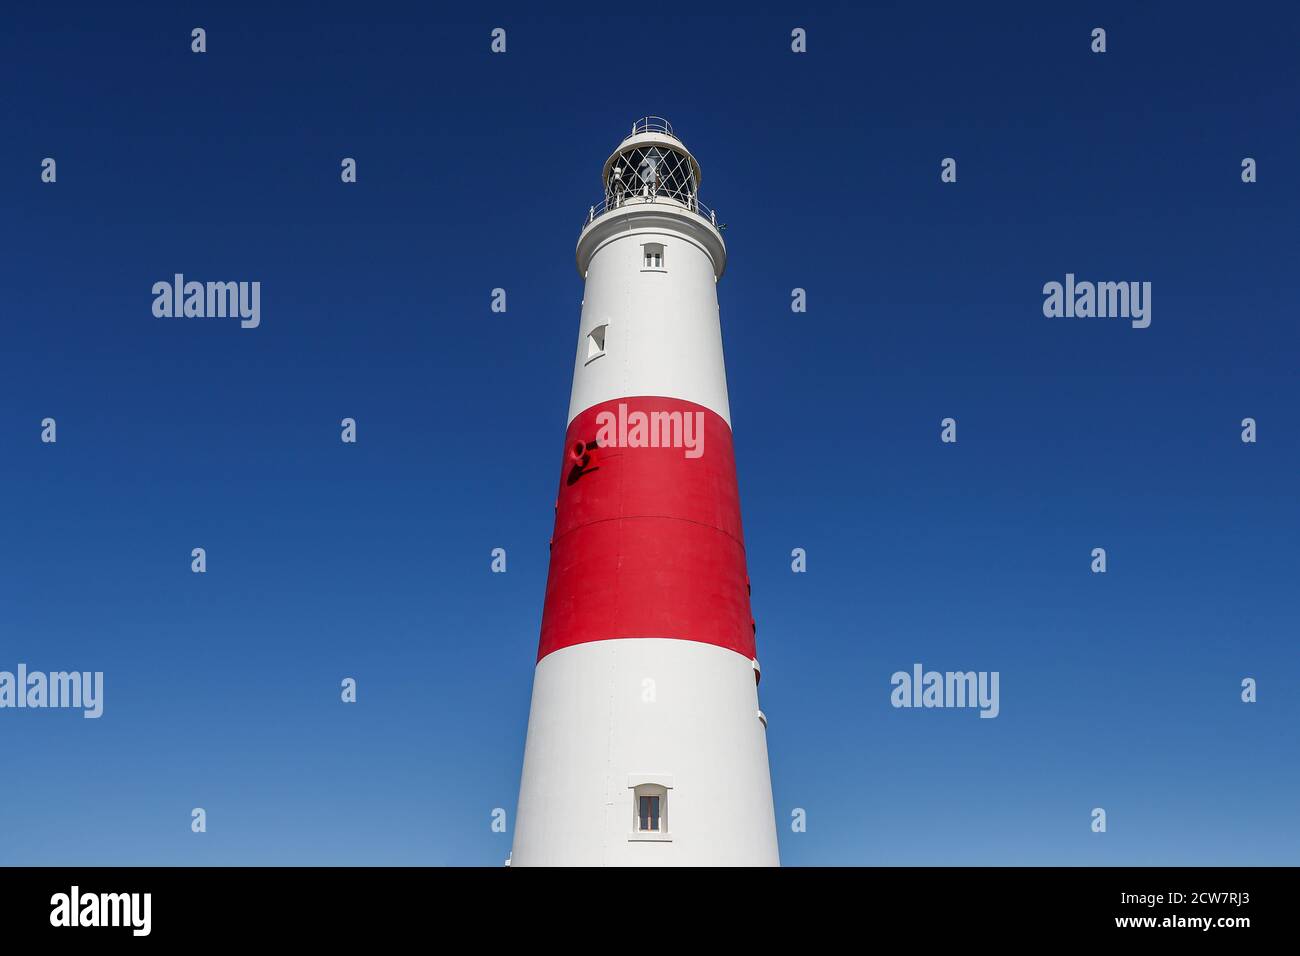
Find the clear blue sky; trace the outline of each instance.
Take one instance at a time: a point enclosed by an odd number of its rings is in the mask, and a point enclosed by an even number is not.
[[[1300,131],[1295,12],[1179,4],[859,5],[704,14],[667,3],[615,18],[602,3],[581,16],[378,3],[313,5],[298,14],[265,4],[23,5],[0,40],[0,242],[0,668],[104,670],[105,715],[0,710],[0,864],[500,864],[512,838],[489,830],[493,807],[514,815],[582,289],[572,256],[579,219],[600,196],[599,166],[636,116],[667,115],[704,166],[703,198],[726,220],[731,260],[719,290],[782,855],[784,863],[1300,863],[1296,548],[1300,459],[1297,311]],[[1001,672],[1001,715],[891,709],[889,675],[914,664]],[[173,275],[262,282],[262,325],[153,317],[151,285]],[[1041,287],[1065,277],[1153,282],[1152,325],[1043,317]],[[356,706],[338,702],[342,677],[360,681]],[[940,444],[939,420],[957,418],[959,443]],[[508,29],[506,55],[487,52],[492,27]],[[193,26],[208,29],[208,54],[188,52]],[[342,157],[358,159],[358,184],[339,183]],[[808,54],[789,52],[792,27],[808,29]],[[1092,27],[1108,29],[1108,53],[1089,53]],[[1108,549],[1108,574],[1089,573],[1092,548]],[[1239,702],[1244,676],[1259,680],[1259,703]],[[342,417],[358,420],[359,443],[339,442]],[[190,833],[190,808],[208,810],[208,833]],[[494,547],[508,549],[508,573],[488,572]],[[1258,444],[1239,441],[1244,416],[1259,421]],[[493,287],[508,290],[507,314],[488,311]],[[191,548],[207,549],[208,573],[190,573]],[[790,573],[791,548],[807,549],[808,573]],[[1240,182],[1244,156],[1258,159],[1259,183]],[[958,159],[958,183],[938,181],[945,156]],[[58,420],[58,444],[39,442],[44,417]],[[791,288],[807,289],[808,313],[790,312]],[[57,158],[57,184],[38,181],[45,156]],[[1106,835],[1088,829],[1095,806],[1109,812]],[[807,833],[790,832],[793,807],[808,811]]]

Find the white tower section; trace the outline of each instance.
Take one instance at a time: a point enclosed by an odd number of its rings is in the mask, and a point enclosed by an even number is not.
[[[652,117],[638,122],[604,165],[605,200],[590,209],[577,243],[577,268],[586,279],[552,551],[511,858],[511,865],[778,865],[779,859],[766,741],[766,719],[758,708],[758,673],[738,499],[716,285],[724,270],[727,250],[713,214],[698,201],[700,166],[664,120]],[[694,461],[676,449],[590,447],[597,414],[620,405],[681,410],[702,416],[707,443]]]
[[[664,120],[649,119],[639,122],[604,164],[605,202],[591,209],[576,249],[577,268],[586,281],[569,416],[570,422],[580,412],[608,399],[639,395],[677,397],[709,408],[731,424],[715,284],[726,269],[726,249],[713,212],[698,201],[700,166]],[[591,335],[602,330],[612,362],[593,361]]]

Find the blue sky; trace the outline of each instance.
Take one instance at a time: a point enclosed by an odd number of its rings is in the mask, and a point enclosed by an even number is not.
[[[300,15],[255,4],[157,4],[16,10],[0,45],[6,148],[0,156],[0,322],[0,668],[104,670],[106,714],[95,722],[68,711],[0,711],[0,864],[500,864],[511,839],[489,829],[495,806],[514,815],[582,287],[572,255],[580,217],[600,197],[599,166],[637,116],[667,115],[704,167],[702,198],[728,223],[729,265],[719,291],[782,856],[786,864],[1294,864],[1299,862],[1295,546],[1300,520],[1296,304],[1300,74],[1294,68],[1295,13],[1157,4],[819,6],[612,14],[325,2]],[[931,669],[1000,671],[1001,714],[891,708],[889,676],[919,661]],[[262,282],[262,324],[153,317],[151,285],[173,276]],[[1152,324],[1043,317],[1041,288],[1065,277],[1152,282]],[[338,702],[344,675],[360,682],[356,706]],[[939,443],[940,419],[958,420],[957,445]],[[208,29],[208,53],[189,53],[192,27]],[[488,54],[494,26],[507,28],[508,53]],[[358,444],[338,441],[343,416],[358,420]],[[358,159],[358,183],[339,183],[343,156]],[[789,52],[793,27],[808,29],[808,54]],[[190,808],[207,809],[208,833],[190,833]],[[1108,573],[1089,573],[1092,548],[1107,548]],[[1108,53],[1088,51],[1094,26],[1108,29]],[[958,182],[939,183],[941,158],[958,160]],[[494,547],[508,549],[508,573],[488,572]],[[190,573],[191,548],[207,549],[208,573]],[[44,417],[58,420],[58,444],[39,442]],[[790,312],[791,288],[807,289],[808,313]],[[1245,676],[1259,680],[1258,703],[1238,699]],[[507,314],[488,311],[494,287],[508,290]],[[793,547],[808,550],[808,573],[790,573]],[[1239,441],[1245,416],[1260,423],[1256,445]],[[1258,160],[1259,182],[1240,182],[1244,156]],[[45,156],[57,159],[58,183],[39,182]],[[1108,833],[1089,831],[1096,806],[1108,810]],[[790,831],[794,807],[807,810],[807,833]]]

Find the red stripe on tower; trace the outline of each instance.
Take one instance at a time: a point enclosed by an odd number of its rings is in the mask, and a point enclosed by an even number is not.
[[[731,430],[713,411],[685,400],[651,397],[631,397],[604,402],[581,413],[569,426],[562,468],[538,659],[563,647],[593,641],[624,638],[661,637],[716,644],[753,659],[755,648]],[[636,422],[640,413],[649,424],[640,435],[614,435],[614,444],[592,447],[602,424]],[[694,438],[696,448],[671,447],[670,437]],[[660,443],[661,447],[629,447],[636,441]],[[580,442],[584,454],[574,457]]]

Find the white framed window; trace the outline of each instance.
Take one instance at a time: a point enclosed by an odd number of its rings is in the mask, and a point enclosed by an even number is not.
[[[647,842],[670,842],[669,819],[669,794],[672,787],[672,778],[661,775],[629,775],[629,787],[632,791],[632,825],[628,840]]]
[[[660,243],[642,243],[643,256],[642,271],[666,271],[664,245]]]
[[[588,364],[606,353],[605,351],[608,323],[594,327],[586,336],[586,350],[583,364]]]

